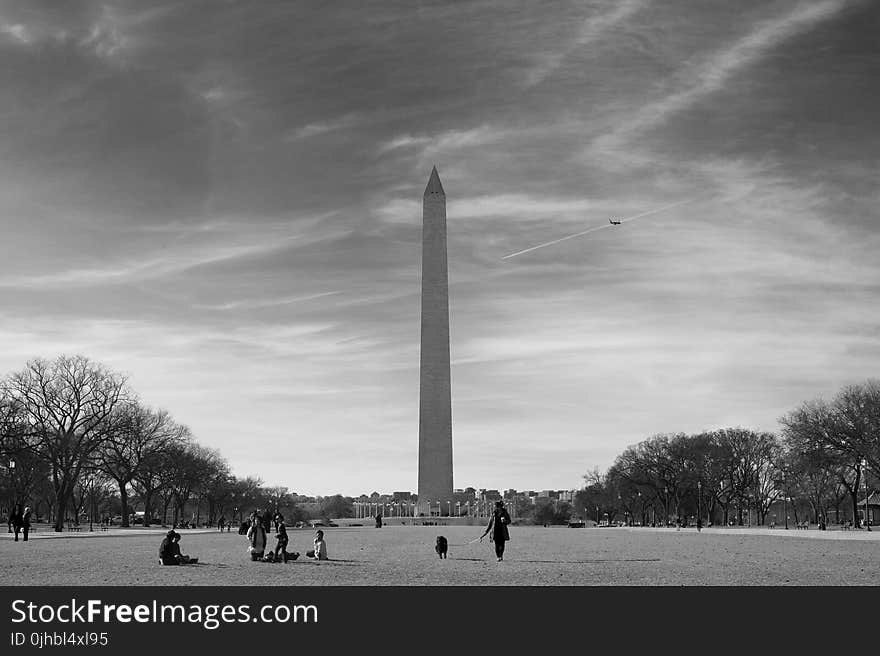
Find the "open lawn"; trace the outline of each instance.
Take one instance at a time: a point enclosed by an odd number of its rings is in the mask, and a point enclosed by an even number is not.
[[[489,541],[466,545],[483,531],[478,526],[390,526],[380,529],[361,527],[324,528],[331,561],[318,563],[301,559],[287,564],[253,563],[246,552],[247,540],[236,533],[182,531],[181,551],[200,558],[198,566],[160,567],[156,555],[164,532],[146,529],[90,534],[39,535],[25,543],[0,538],[0,584],[9,585],[457,585],[880,585],[880,540],[869,534],[840,535],[762,530],[750,532],[722,529],[702,531],[665,529],[512,527],[504,562],[497,563]],[[309,550],[314,531],[291,529],[289,551]],[[432,547],[438,534],[446,535],[450,544],[448,560],[439,560]]]

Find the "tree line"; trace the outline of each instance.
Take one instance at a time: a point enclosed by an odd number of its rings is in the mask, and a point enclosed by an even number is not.
[[[132,495],[143,512],[143,524],[172,522],[176,526],[186,522],[214,525],[221,516],[240,521],[254,508],[284,510],[289,521],[301,519],[305,513],[297,507],[296,496],[283,486],[269,487],[256,477],[237,478],[219,452],[196,442],[187,426],[176,421],[167,411],[148,407],[137,397],[124,376],[84,356],[60,356],[53,360],[35,359],[0,381],[0,452],[4,474],[0,483],[0,502],[9,509],[14,503],[29,504],[53,523],[55,531],[62,531],[66,522],[85,517],[98,522],[118,507],[123,527],[130,525]]]
[[[138,398],[123,375],[83,356],[60,356],[53,360],[35,359],[0,381],[0,451],[4,473],[0,481],[0,502],[8,508],[15,503],[29,503],[61,532],[66,520],[107,515],[109,508],[119,508],[122,525],[130,524],[132,501],[143,511],[143,522],[216,524],[220,517],[239,522],[254,508],[279,509],[291,523],[313,517],[351,517],[353,498],[336,495],[317,500],[301,497],[280,486],[267,486],[257,477],[236,478],[220,452],[197,443],[189,429],[163,410],[149,407]],[[538,523],[565,523],[573,516],[646,525],[699,516],[713,523],[743,524],[745,515],[764,525],[771,510],[788,503],[793,513],[808,512],[816,522],[827,522],[829,511],[851,517],[857,527],[860,523],[858,503],[869,488],[877,490],[880,467],[880,381],[873,379],[845,387],[831,400],[809,400],[780,418],[780,434],[735,427],[692,434],[657,434],[623,451],[607,471],[592,470],[572,503],[515,499],[517,516]]]
[[[692,434],[658,434],[625,449],[606,472],[595,469],[585,475],[585,487],[576,494],[573,511],[601,521],[647,524],[665,523],[698,516],[710,522],[743,525],[745,516],[761,525],[767,524],[769,511],[799,514],[808,514],[816,524],[827,524],[829,515],[850,517],[856,527],[860,526],[859,499],[877,488],[880,469],[880,380],[870,379],[863,383],[844,386],[831,401],[818,398],[805,402],[780,418],[779,434],[739,428],[729,428]]]

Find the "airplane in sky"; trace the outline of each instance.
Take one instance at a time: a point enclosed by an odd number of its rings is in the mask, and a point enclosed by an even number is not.
[[[609,223],[612,225],[621,225],[621,221],[616,221],[612,219],[609,219]]]

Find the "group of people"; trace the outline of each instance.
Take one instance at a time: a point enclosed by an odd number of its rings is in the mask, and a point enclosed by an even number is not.
[[[251,516],[250,523],[246,536],[250,544],[248,550],[253,561],[274,562],[286,563],[290,560],[295,560],[300,556],[299,552],[287,552],[289,538],[283,516],[277,511],[273,518],[275,529],[276,544],[274,550],[266,553],[268,529],[266,525],[265,517],[254,511]],[[318,560],[328,560],[327,549],[322,530],[317,530],[313,542],[313,549],[306,552],[306,557]]]
[[[21,504],[15,504],[11,510],[8,519],[8,532],[15,535],[14,540],[19,542],[19,534],[23,534],[23,541],[27,541],[31,526],[31,520],[32,512],[30,507],[26,506],[22,509]]]
[[[287,552],[289,538],[283,516],[278,512],[271,518],[274,522],[276,543],[275,548],[267,553],[267,537],[268,533],[266,516],[254,510],[249,519],[249,525],[246,534],[249,544],[248,551],[253,561],[286,563],[299,557],[299,552]],[[479,540],[490,534],[490,540],[494,545],[497,561],[502,562],[506,543],[510,538],[508,526],[512,520],[502,501],[497,501],[493,514]],[[165,536],[159,550],[159,558],[162,565],[180,565],[197,563],[198,559],[181,553],[179,543],[181,535],[172,529]],[[323,531],[319,529],[315,533],[312,549],[306,552],[306,557],[315,560],[329,560],[328,551]]]
[[[198,563],[198,558],[182,554],[179,544],[181,535],[171,528],[167,533],[160,546],[159,551],[159,559],[161,565],[181,565],[194,564]]]

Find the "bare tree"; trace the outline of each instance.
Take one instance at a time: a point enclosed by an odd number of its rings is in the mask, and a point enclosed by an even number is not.
[[[23,370],[8,377],[3,383],[4,395],[21,408],[26,426],[26,438],[31,449],[48,464],[56,499],[57,514],[54,525],[56,531],[63,531],[64,513],[83,468],[90,464],[98,449],[106,439],[111,426],[113,411],[125,398],[127,391],[124,378],[83,356],[60,356],[53,361],[38,359],[29,362]]]
[[[115,482],[119,490],[121,506],[122,526],[129,526],[129,515],[128,490],[143,468],[149,466],[149,461],[153,454],[160,452],[183,439],[186,429],[175,423],[166,411],[149,409],[134,401],[129,401],[118,408],[113,429],[108,435],[101,448],[98,464],[101,470]]]
[[[873,471],[880,471],[880,380],[870,379],[863,384],[845,386],[830,403],[820,398],[805,402],[780,419],[786,440],[790,447],[804,453],[811,453],[814,460],[821,457],[821,464],[812,466],[837,471],[837,480],[848,490],[855,524],[859,526],[858,495],[860,483],[865,473],[861,464],[863,459]],[[819,481],[814,478],[809,488],[815,491]],[[823,491],[827,484],[824,474],[820,477]],[[817,497],[811,492],[811,504],[818,503]]]

